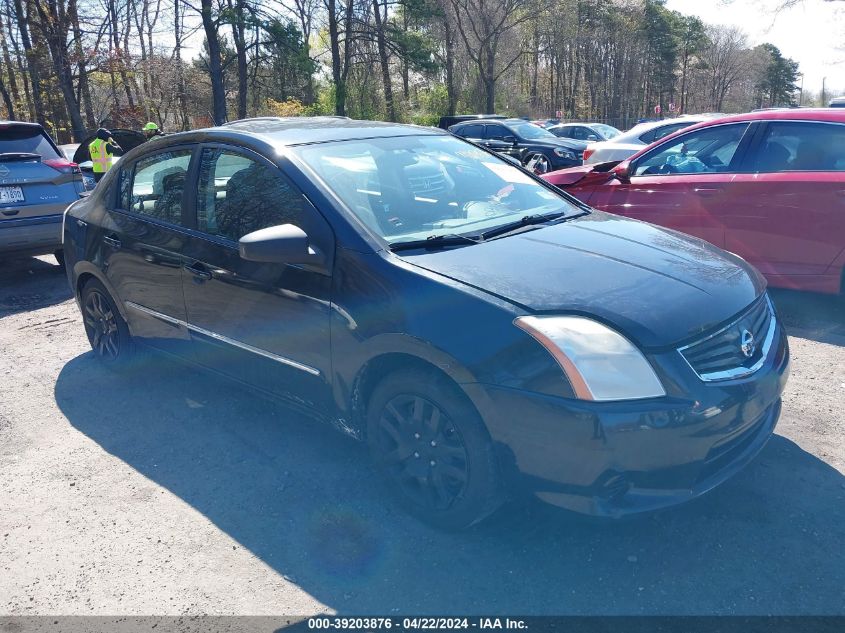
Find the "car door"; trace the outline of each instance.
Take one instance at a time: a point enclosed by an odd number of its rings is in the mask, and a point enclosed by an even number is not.
[[[331,369],[329,324],[330,314],[331,262],[335,248],[330,226],[278,167],[248,150],[223,146],[205,146],[200,156],[196,187],[196,230],[185,245],[184,290],[188,324],[197,361],[218,371],[292,401],[323,411],[328,410]],[[258,229],[291,223],[305,230],[313,247],[326,254],[328,265],[319,267],[247,261],[239,256],[238,239]]]
[[[521,152],[515,142],[515,138],[513,132],[503,125],[497,124],[485,124],[485,137],[484,144],[490,149],[494,151],[512,156],[516,158],[520,158]]]
[[[133,336],[157,348],[176,354],[190,354],[190,339],[185,324],[186,316],[182,289],[181,254],[186,244],[185,183],[192,166],[195,146],[180,146],[146,155],[129,165],[121,165],[116,190],[107,197],[109,204],[102,222],[100,244],[103,272],[125,306],[129,325]]]
[[[744,122],[702,128],[668,140],[631,162],[628,180],[613,179],[606,186],[596,188],[588,203],[599,209],[649,222],[702,238],[718,246],[725,245],[724,211],[730,200],[729,188],[737,164],[748,143],[745,133],[749,124]]]
[[[841,272],[831,268],[845,247],[845,124],[798,121],[773,121],[764,125],[754,149],[749,156],[747,173],[738,174],[734,184],[735,197],[730,214],[726,216],[726,247],[747,259],[778,285],[793,286],[824,291],[838,291]]]

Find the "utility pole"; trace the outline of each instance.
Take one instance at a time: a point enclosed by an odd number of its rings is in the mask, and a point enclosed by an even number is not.
[[[825,107],[827,104],[826,93],[825,89],[826,77],[823,77],[822,85],[821,98],[821,107]]]

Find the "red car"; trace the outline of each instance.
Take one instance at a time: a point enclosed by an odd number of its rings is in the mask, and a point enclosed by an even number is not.
[[[743,257],[759,269],[773,286],[828,293],[845,292],[845,111],[834,109],[785,109],[730,116],[692,126],[662,139],[623,162],[581,166],[544,174],[543,178],[600,210],[635,218],[697,236]]]

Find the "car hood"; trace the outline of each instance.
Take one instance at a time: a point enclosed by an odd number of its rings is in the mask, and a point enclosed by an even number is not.
[[[400,253],[405,261],[469,285],[513,303],[532,313],[580,314],[590,316],[611,325],[644,347],[657,348],[673,345],[696,336],[726,321],[752,303],[765,289],[764,279],[743,260],[700,240],[642,222],[594,211],[589,214],[550,226],[473,245],[445,250]]]
[[[577,184],[581,187],[602,184],[614,178],[612,169],[622,161],[611,161],[613,162],[583,165],[558,170],[541,175],[540,177],[554,185],[563,188]]]

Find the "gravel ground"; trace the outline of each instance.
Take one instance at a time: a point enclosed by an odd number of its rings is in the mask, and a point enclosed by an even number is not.
[[[11,615],[260,614],[362,613],[675,614],[845,614],[845,303],[835,298],[779,292],[773,296],[790,331],[793,366],[778,432],[755,462],[716,491],[684,507],[619,522],[593,521],[527,501],[512,506],[489,523],[457,536],[435,532],[394,510],[381,494],[360,445],[234,385],[155,357],[130,377],[103,370],[91,357],[78,312],[61,270],[47,257],[0,263],[0,612]]]

